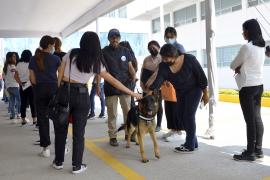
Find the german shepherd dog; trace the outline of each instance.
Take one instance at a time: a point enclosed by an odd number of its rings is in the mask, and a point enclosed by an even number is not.
[[[144,163],[146,163],[150,161],[146,158],[144,149],[143,138],[145,134],[149,133],[153,142],[154,146],[155,157],[159,159],[160,158],[160,154],[159,150],[155,133],[155,129],[156,125],[155,121],[155,117],[158,111],[159,107],[158,103],[160,96],[159,91],[154,91],[152,95],[145,96],[140,100],[138,101],[138,105],[130,109],[127,116],[127,124],[124,124],[117,130],[120,131],[126,128],[127,128],[128,136],[126,147],[126,148],[130,148],[131,135],[135,132],[137,135],[137,139],[135,135],[136,144],[140,144],[140,151],[143,164]]]

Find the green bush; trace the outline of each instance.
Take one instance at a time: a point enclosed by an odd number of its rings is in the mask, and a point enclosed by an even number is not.
[[[232,89],[219,89],[219,94],[235,95],[238,95],[239,93],[239,91]],[[264,91],[262,97],[265,97],[270,98],[270,91]]]

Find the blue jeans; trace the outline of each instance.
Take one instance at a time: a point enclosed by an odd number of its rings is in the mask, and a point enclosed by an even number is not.
[[[17,114],[20,114],[21,99],[20,98],[19,87],[10,87],[7,89],[10,95],[10,105],[11,117],[15,117],[15,107],[16,109]]]
[[[90,94],[90,114],[95,114],[95,102],[96,88],[96,84],[94,83],[93,82],[92,87]],[[99,114],[104,115],[105,109],[105,102],[104,87],[104,83],[102,83],[100,84],[101,92],[100,96],[101,108],[101,113]]]

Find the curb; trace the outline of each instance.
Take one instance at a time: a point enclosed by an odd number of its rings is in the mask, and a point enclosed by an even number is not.
[[[226,102],[235,103],[239,103],[239,96],[237,95],[230,95],[220,94],[219,97],[219,101]],[[263,97],[262,99],[261,106],[264,107],[270,107],[270,98],[267,98]]]

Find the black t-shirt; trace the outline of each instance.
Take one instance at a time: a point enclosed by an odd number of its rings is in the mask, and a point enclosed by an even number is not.
[[[172,73],[168,65],[162,62],[159,66],[159,70],[156,79],[150,87],[151,90],[158,89],[159,89],[162,83],[166,80],[170,81],[173,85],[175,89],[177,94],[181,96],[182,95],[188,92],[194,88],[201,88],[202,90],[206,88],[207,86],[207,78],[201,66],[195,56],[189,54],[185,54],[184,57],[184,61],[182,67],[179,72],[173,73]]]
[[[54,55],[58,56],[62,62],[62,58],[66,55],[66,52],[59,52],[61,53],[57,52],[54,52]]]
[[[36,60],[34,56],[30,59],[29,65],[29,69],[34,71],[37,83],[57,83],[57,70],[61,63],[60,58],[57,56],[53,55],[49,53],[45,53],[44,62],[45,67],[45,71],[43,72],[40,71],[37,65]]]
[[[126,47],[119,46],[115,48],[110,45],[108,46],[107,46],[102,50],[105,62],[107,67],[106,67],[108,72],[127,87],[131,89],[132,82],[129,71],[129,62],[130,62],[132,58],[129,49],[125,48]],[[104,86],[104,90],[105,96],[121,95],[124,94],[124,93],[110,85],[109,83],[105,82]]]

